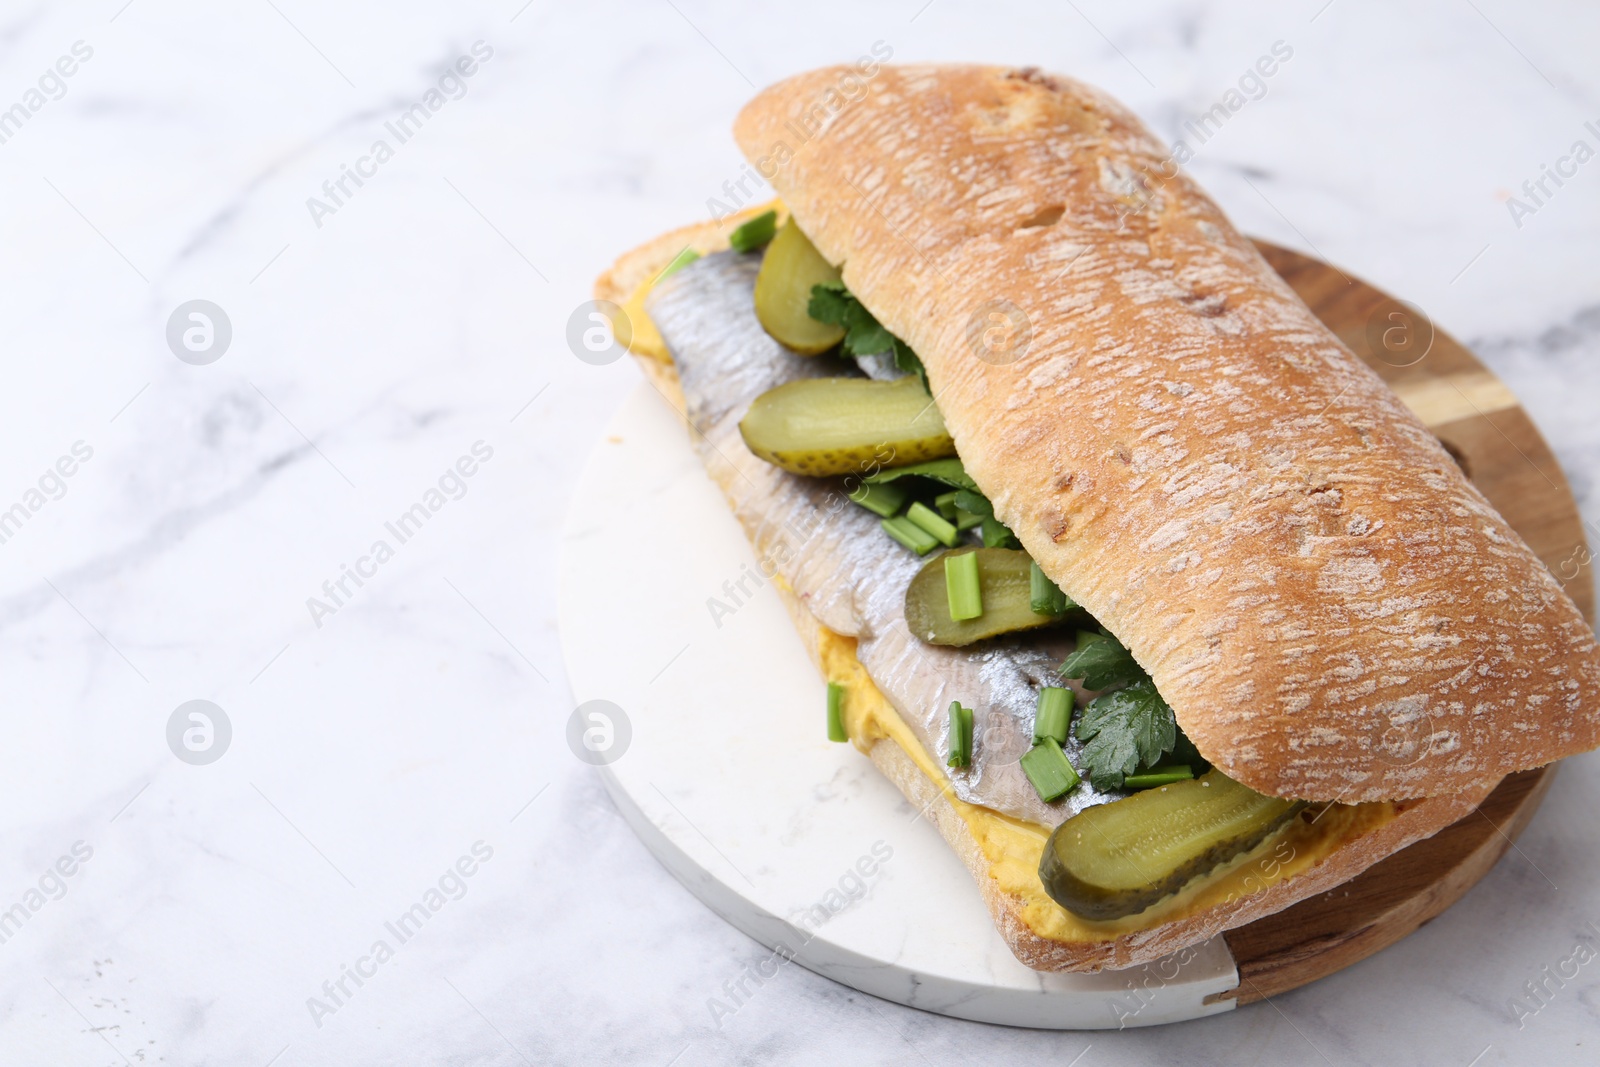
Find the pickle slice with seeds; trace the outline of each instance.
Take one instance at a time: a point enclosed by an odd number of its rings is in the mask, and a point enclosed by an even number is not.
[[[1047,895],[1073,914],[1092,920],[1110,920],[1136,914],[1201,876],[1263,843],[1306,806],[1305,802],[1267,797],[1213,770],[1200,778],[1149,789],[1119,800],[1089,808],[1059,825],[1047,842],[1038,868]]]
[[[754,305],[758,320],[770,336],[795,352],[812,356],[827,351],[844,339],[845,331],[841,326],[822,322],[811,317],[808,310],[813,287],[817,285],[837,286],[841,283],[841,272],[826,260],[791,219],[777,233],[767,247],[754,287]]]
[[[955,447],[941,415],[916,377],[887,381],[845,377],[803,379],[782,384],[756,398],[738,427],[751,452],[780,468],[800,475],[819,476],[866,472],[954,455]]]

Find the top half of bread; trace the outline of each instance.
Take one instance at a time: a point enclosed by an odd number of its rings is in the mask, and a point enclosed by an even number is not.
[[[1133,115],[1100,92],[1068,79],[989,66],[909,66],[811,71],[764,91],[741,112],[734,130],[741,147],[865,306],[918,353],[965,466],[1042,569],[1123,641],[1150,674],[1202,754],[1230,775],[1267,794],[1349,802],[1446,794],[1600,745],[1600,658],[1592,631],[1550,574],[1415,416],[1310,311]]]

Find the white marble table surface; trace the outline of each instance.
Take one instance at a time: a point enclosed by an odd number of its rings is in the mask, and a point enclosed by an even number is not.
[[[1481,1065],[1591,1062],[1600,1033],[1600,962],[1549,990],[1538,1013],[1510,1005],[1600,922],[1600,759],[1572,760],[1519,846],[1464,902],[1390,952],[1275,1002],[1178,1028],[1078,1035],[991,1028],[902,1009],[788,967],[718,1029],[706,1000],[765,951],[712,915],[650,859],[563,737],[570,704],[555,633],[554,550],[579,464],[638,375],[626,362],[595,368],[567,351],[565,321],[614,254],[663,229],[697,219],[741,165],[727,127],[755,86],[886,43],[898,59],[981,59],[1042,65],[1104,85],[1172,139],[1280,40],[1293,54],[1189,164],[1244,229],[1323,256],[1414,302],[1477,350],[1516,391],[1554,445],[1591,522],[1600,523],[1600,298],[1595,294],[1600,162],[1590,162],[1518,221],[1506,201],[1583,139],[1600,148],[1600,8],[1495,0],[1173,3],[813,2],[792,7],[711,1],[421,3],[103,1],[4,5],[0,44],[0,155],[5,389],[0,390],[0,512],[22,505],[0,546],[0,671],[5,699],[0,864],[0,946],[0,1064],[773,1063],[1182,1062]],[[233,729],[225,755],[207,766],[180,762],[166,740],[173,709],[196,698],[222,707]],[[215,302],[232,324],[229,348],[206,366],[178,360],[165,339],[173,310],[194,298]],[[403,145],[387,128],[479,42],[480,62]],[[385,929],[443,879],[448,896],[404,944]],[[323,990],[382,938],[399,947],[334,1002]],[[385,528],[441,484],[440,508],[402,544]],[[306,204],[349,165],[370,174],[317,217]],[[346,565],[368,573],[331,598]],[[617,656],[630,654],[622,605]]]

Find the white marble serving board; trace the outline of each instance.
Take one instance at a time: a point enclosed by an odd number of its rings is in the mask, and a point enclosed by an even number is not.
[[[1070,1029],[1152,1025],[1226,1011],[1234,1001],[1204,1002],[1238,983],[1235,965],[1221,937],[1188,956],[1132,971],[1087,975],[1038,973],[1018,963],[996,931],[970,875],[934,828],[858,750],[825,737],[825,686],[770,583],[757,584],[754,554],[716,487],[706,475],[678,415],[643,383],[626,400],[582,474],[568,517],[560,567],[559,616],[567,672],[577,705],[599,699],[615,704],[608,762],[599,769],[617,805],[641,839],[666,868],[718,915],[776,952],[727,982],[709,1006],[713,1016],[731,1015],[792,956],[812,971],[879,997],[955,1017],[1030,1027]],[[597,747],[606,743],[604,724],[588,719]]]

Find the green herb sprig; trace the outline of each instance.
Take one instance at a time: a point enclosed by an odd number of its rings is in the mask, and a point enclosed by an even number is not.
[[[892,352],[897,367],[904,372],[917,374],[926,390],[929,386],[925,369],[912,349],[882,326],[860,301],[843,286],[817,285],[812,288],[807,314],[818,321],[842,327],[846,331],[841,347],[845,354],[856,357]]]
[[[1076,724],[1074,734],[1084,745],[1079,762],[1097,790],[1122,789],[1139,768],[1155,768],[1163,756],[1177,748],[1181,737],[1172,708],[1158,692],[1153,681],[1115,637],[1102,629],[1101,633],[1079,632],[1077,648],[1058,669],[1063,676],[1081,680],[1086,688],[1103,691],[1085,707]],[[1192,748],[1183,737],[1184,748]]]

